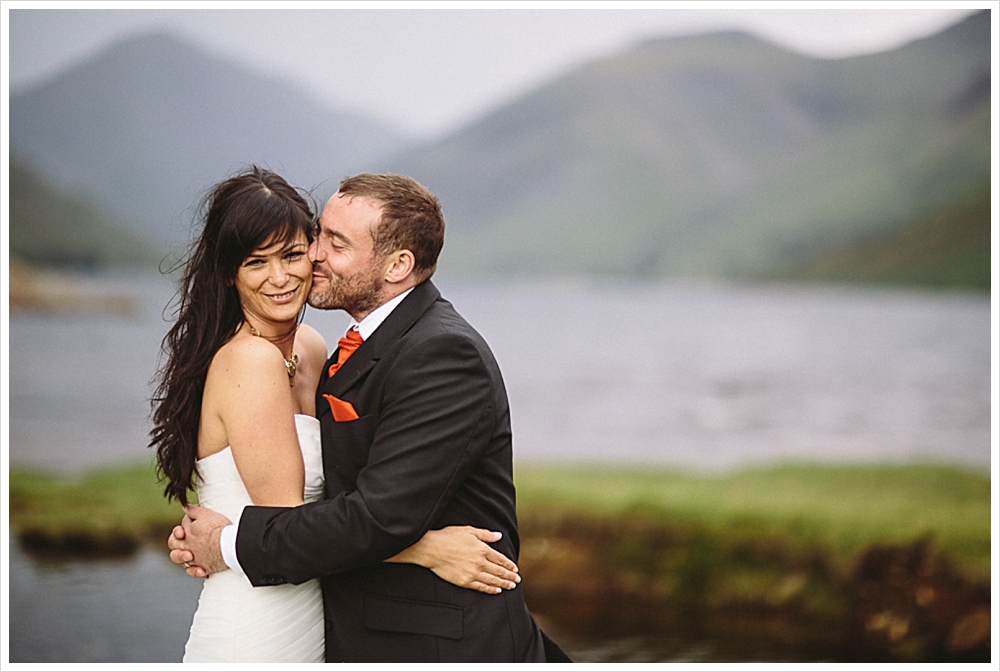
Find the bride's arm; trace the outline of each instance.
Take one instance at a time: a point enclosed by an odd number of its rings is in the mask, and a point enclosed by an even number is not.
[[[415,564],[429,569],[442,579],[461,587],[497,595],[504,589],[513,590],[520,581],[517,566],[508,558],[487,544],[501,539],[500,533],[466,526],[452,526],[439,530],[430,530],[416,543],[384,562]]]
[[[206,380],[205,396],[215,410],[225,429],[225,434],[240,476],[254,504],[266,506],[296,506],[303,504],[304,467],[295,424],[293,398],[286,369],[279,350],[264,339],[248,337],[231,341],[217,355],[211,367],[216,368],[214,380]]]

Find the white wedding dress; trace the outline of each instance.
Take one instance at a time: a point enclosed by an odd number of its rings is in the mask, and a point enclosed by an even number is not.
[[[299,585],[253,587],[247,578],[231,569],[206,577],[185,649],[184,662],[228,662],[233,663],[272,662],[285,663],[324,662],[324,625],[323,600],[319,581],[315,579]],[[231,451],[228,447],[197,462],[201,478],[198,485],[199,504],[223,514],[237,525],[244,507],[253,504],[236,468]],[[319,420],[310,416],[296,415],[296,426],[305,466],[304,501],[309,502],[322,498],[324,486]]]

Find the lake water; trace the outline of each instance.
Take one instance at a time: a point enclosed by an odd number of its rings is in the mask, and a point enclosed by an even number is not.
[[[503,370],[511,404],[516,460],[631,462],[701,469],[733,468],[785,460],[945,461],[986,469],[990,463],[990,309],[989,296],[905,291],[771,287],[714,287],[678,285],[506,284],[440,283],[444,294],[488,340]],[[152,456],[146,447],[149,387],[166,325],[161,316],[171,290],[157,278],[122,279],[141,301],[137,317],[13,314],[10,321],[10,463],[35,465],[63,471]],[[334,344],[348,323],[344,314],[310,310],[305,318]]]
[[[439,288],[491,344],[504,374],[512,409],[516,461],[628,463],[703,470],[731,469],[787,461],[935,461],[986,470],[990,467],[991,317],[989,296],[900,290],[573,283],[464,283],[441,279]],[[166,325],[161,316],[172,290],[158,277],[103,278],[104,283],[133,293],[140,308],[135,316],[12,314],[9,325],[9,462],[67,472],[151,456],[147,443],[150,384]],[[169,662],[179,660],[198,585],[175,570],[160,554],[147,550],[127,561],[35,563],[9,546],[10,662]],[[309,311],[306,317],[333,345],[347,326],[346,315]]]

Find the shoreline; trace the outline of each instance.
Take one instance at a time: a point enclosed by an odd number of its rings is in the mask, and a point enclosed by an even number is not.
[[[991,593],[990,476],[937,465],[882,467],[797,465],[712,478],[667,471],[559,467],[517,469],[521,549],[519,560],[526,602],[552,635],[571,643],[639,637],[668,646],[699,641],[723,642],[725,656],[770,655],[795,661],[884,662],[978,662],[990,660]],[[22,548],[34,560],[129,557],[148,544],[158,548],[182,515],[178,504],[166,504],[149,464],[67,478],[12,469],[10,486],[10,525]],[[913,526],[914,511],[920,512],[924,522]]]
[[[80,313],[93,313],[132,316],[138,313],[138,301],[132,294],[119,288],[111,288],[85,274],[31,267],[11,262],[9,272],[9,303],[11,312]]]

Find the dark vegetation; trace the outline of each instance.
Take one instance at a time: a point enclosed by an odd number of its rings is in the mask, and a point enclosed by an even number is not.
[[[837,467],[790,466],[711,477],[655,472],[586,469],[538,469],[521,472],[518,479],[523,545],[520,561],[526,600],[567,642],[643,638],[646,648],[676,649],[676,640],[713,642],[715,660],[880,662],[989,661],[990,593],[989,479],[986,475],[936,467],[847,466]]]
[[[542,623],[571,648],[583,642],[643,640],[645,649],[656,651],[659,642],[665,657],[678,641],[715,641],[714,659],[744,660],[871,662],[954,662],[990,660],[990,484],[988,474],[934,466],[791,466],[712,476],[648,470],[518,467],[517,476],[522,546],[519,562],[527,601]],[[67,478],[14,468],[10,481],[10,523],[26,552],[43,557],[98,557],[133,553],[144,540],[161,545],[182,514],[177,506],[165,503],[150,466],[142,465]]]

